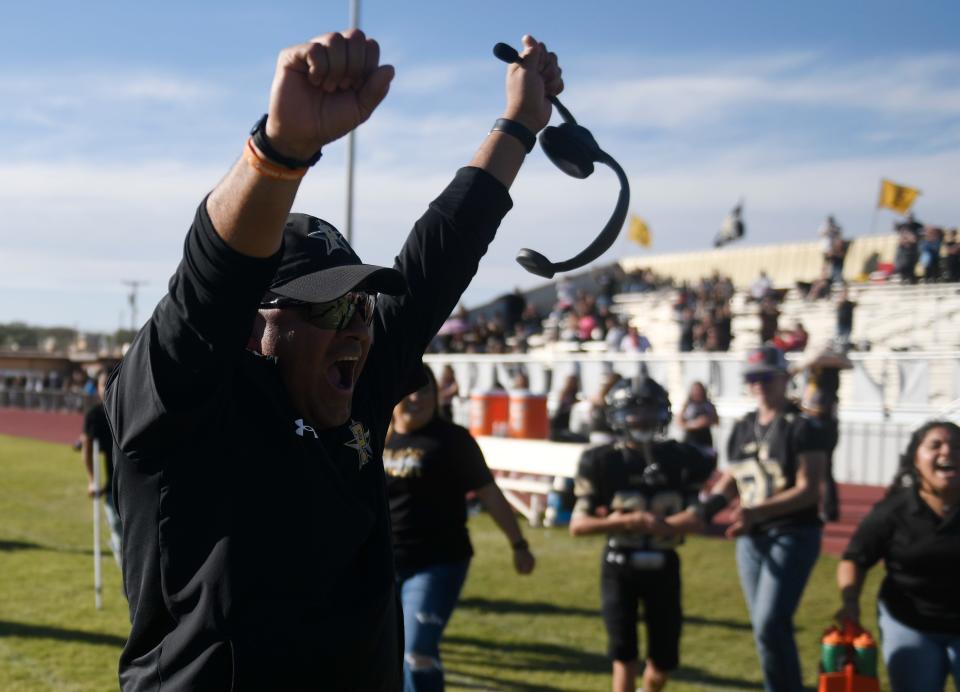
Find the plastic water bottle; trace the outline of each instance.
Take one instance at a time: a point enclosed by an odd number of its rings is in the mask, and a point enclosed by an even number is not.
[[[821,640],[821,667],[823,672],[828,673],[841,672],[847,660],[847,645],[841,632],[834,627],[830,627],[824,634]]]
[[[876,643],[869,633],[863,632],[853,640],[854,657],[855,669],[858,674],[871,677],[877,677],[877,665],[878,651]]]

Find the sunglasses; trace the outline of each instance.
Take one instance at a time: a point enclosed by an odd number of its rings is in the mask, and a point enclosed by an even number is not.
[[[320,329],[339,331],[343,330],[351,323],[355,314],[359,315],[364,326],[369,327],[373,320],[377,299],[377,293],[365,291],[351,291],[336,299],[320,303],[310,303],[273,295],[273,297],[261,302],[260,308],[301,308],[305,320]]]
[[[747,384],[760,383],[767,383],[773,381],[777,373],[757,373],[755,374],[750,374],[745,376],[745,380]]]

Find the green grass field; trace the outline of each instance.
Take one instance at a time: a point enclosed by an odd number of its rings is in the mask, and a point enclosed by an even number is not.
[[[78,454],[68,447],[0,436],[0,472],[3,480],[0,513],[0,691],[117,689],[116,662],[128,629],[126,604],[121,593],[120,576],[107,547],[105,524],[103,530],[104,609],[94,608],[91,505],[85,494],[86,480]],[[601,540],[573,539],[562,529],[526,530],[539,564],[533,576],[521,578],[512,573],[508,545],[487,517],[473,518],[471,528],[476,554],[459,608],[448,627],[443,652],[450,690],[609,690],[609,664],[605,656],[605,636],[599,614],[598,577]],[[758,690],[760,681],[745,609],[738,586],[732,542],[696,537],[682,547],[685,615],[681,664],[670,690]],[[822,557],[808,587],[796,621],[806,681],[813,689],[819,636],[838,604],[833,584],[836,559]],[[871,605],[879,583],[880,570],[873,570],[866,588],[867,626],[875,630]]]

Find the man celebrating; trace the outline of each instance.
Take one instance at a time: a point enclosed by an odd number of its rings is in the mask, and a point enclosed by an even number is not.
[[[672,416],[668,393],[653,380],[645,377],[634,382],[623,380],[614,385],[607,397],[607,415],[619,441],[586,450],[580,461],[575,482],[576,503],[569,530],[575,536],[603,533],[608,535],[601,571],[602,612],[609,639],[608,653],[613,662],[613,692],[634,692],[639,671],[637,629],[638,604],[643,602],[648,635],[646,663],[643,676],[644,692],[662,690],[670,672],[678,666],[682,618],[679,558],[675,549],[683,537],[665,525],[662,517],[678,513],[695,502],[698,492],[715,467],[715,456],[695,446],[656,438],[665,432]]]
[[[394,73],[390,65],[380,65],[378,44],[357,30],[324,35],[280,52],[267,116],[257,124],[241,158],[199,207],[169,291],[133,344],[107,391],[106,407],[119,452],[116,465],[118,502],[124,530],[124,576],[133,627],[119,663],[123,690],[397,690],[401,686],[402,628],[394,576],[382,461],[383,442],[394,404],[419,385],[419,361],[427,344],[456,305],[511,204],[507,190],[552,111],[548,98],[563,91],[556,56],[530,37],[524,37],[523,63],[507,66],[505,111],[470,162],[415,224],[392,269],[364,265],[339,233],[322,220],[289,212],[301,180],[325,146],[366,121],[386,95]]]

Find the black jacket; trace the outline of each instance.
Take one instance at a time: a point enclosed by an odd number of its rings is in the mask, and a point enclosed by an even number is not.
[[[382,460],[383,441],[393,405],[417,384],[418,364],[426,345],[455,306],[511,203],[504,187],[483,171],[466,167],[414,226],[395,264],[410,284],[407,296],[381,298],[374,324],[374,343],[355,390],[351,420],[336,429],[313,431],[290,405],[274,361],[245,350],[256,309],[280,258],[256,259],[235,253],[215,234],[202,203],[186,242],[184,256],[165,296],[131,348],[107,390],[106,407],[118,449],[116,489],[124,535],[124,578],[133,629],[119,661],[123,690],[397,690],[401,687],[402,622],[395,584]]]

